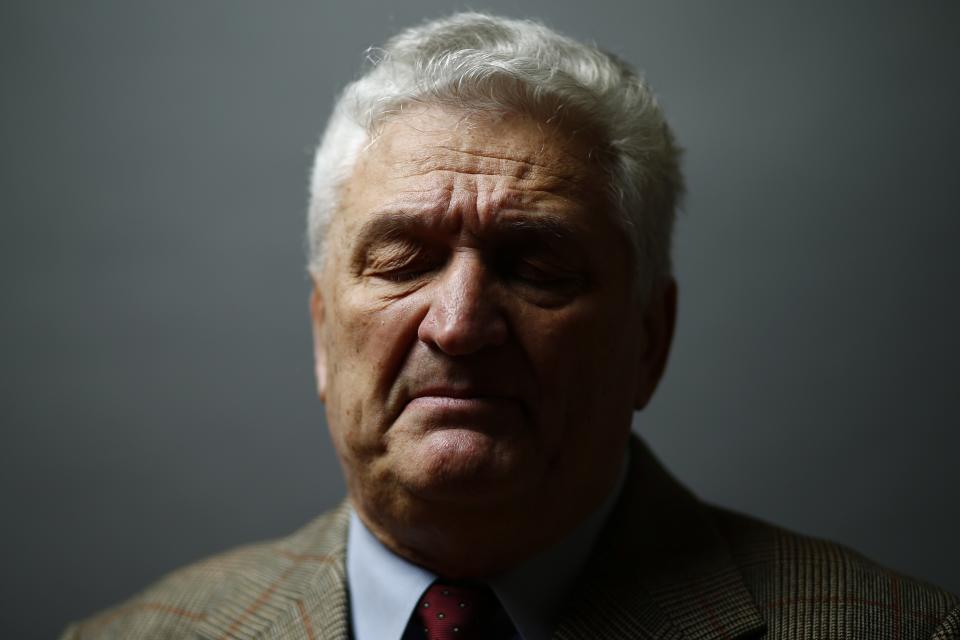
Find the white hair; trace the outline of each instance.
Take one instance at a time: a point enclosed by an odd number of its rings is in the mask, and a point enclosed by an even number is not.
[[[624,61],[591,45],[577,42],[533,21],[508,19],[476,13],[462,13],[405,30],[388,41],[383,48],[367,51],[373,67],[345,88],[336,104],[316,153],[312,174],[308,228],[310,270],[317,272],[321,269],[325,233],[337,204],[339,188],[350,176],[358,158],[385,120],[411,104],[447,106],[470,112],[520,113],[563,126],[588,129],[597,136],[595,154],[609,177],[610,204],[627,231],[635,256],[640,291],[647,291],[659,279],[671,274],[670,248],[675,211],[683,192],[683,180],[679,167],[679,149],[650,88]]]

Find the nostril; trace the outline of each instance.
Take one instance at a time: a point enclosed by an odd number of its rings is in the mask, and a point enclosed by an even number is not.
[[[502,345],[506,339],[506,322],[500,310],[491,305],[466,309],[462,307],[454,308],[447,307],[443,308],[432,307],[423,320],[418,330],[418,337],[421,341],[437,348],[450,355],[466,355],[488,347]]]

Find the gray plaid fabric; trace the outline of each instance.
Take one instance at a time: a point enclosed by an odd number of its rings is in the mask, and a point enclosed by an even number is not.
[[[731,512],[704,505],[673,480],[638,440],[634,440],[630,473],[623,494],[555,631],[557,640],[631,638],[709,640],[741,638],[820,639],[960,640],[960,599],[937,588],[896,574],[838,545],[797,535]],[[346,503],[282,540],[240,548],[174,572],[126,603],[69,627],[61,638],[242,639],[345,639],[350,637],[345,561],[345,546],[349,509]]]

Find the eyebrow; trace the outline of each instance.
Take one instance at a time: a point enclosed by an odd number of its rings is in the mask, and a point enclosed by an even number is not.
[[[357,234],[357,249],[362,250],[379,243],[420,234],[424,235],[443,231],[443,221],[431,213],[415,212],[403,209],[387,209],[372,213],[367,221],[362,225]],[[542,213],[535,215],[513,215],[506,210],[493,224],[490,231],[493,236],[517,237],[521,238],[526,237],[560,241],[569,240],[574,236],[577,226],[564,216]]]

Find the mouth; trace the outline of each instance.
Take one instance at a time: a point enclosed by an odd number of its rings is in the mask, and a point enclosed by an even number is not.
[[[409,403],[420,402],[449,404],[453,406],[468,405],[472,402],[485,403],[515,402],[519,399],[510,394],[495,391],[474,386],[454,386],[442,385],[422,388],[411,395]]]
[[[431,406],[439,408],[445,408],[453,410],[460,409],[466,410],[473,409],[480,409],[488,407],[492,407],[515,403],[515,401],[508,398],[488,396],[467,396],[461,397],[442,395],[423,395],[412,398],[409,402],[407,406]]]
[[[466,386],[439,385],[421,388],[411,395],[411,399],[426,398],[439,398],[468,399],[490,397],[497,397],[504,394],[492,393],[477,386]]]
[[[405,409],[428,415],[438,427],[446,423],[456,424],[471,423],[478,420],[484,423],[500,421],[509,414],[523,413],[523,405],[518,397],[499,393],[492,393],[488,390],[466,387],[437,386],[422,389],[413,394]]]

